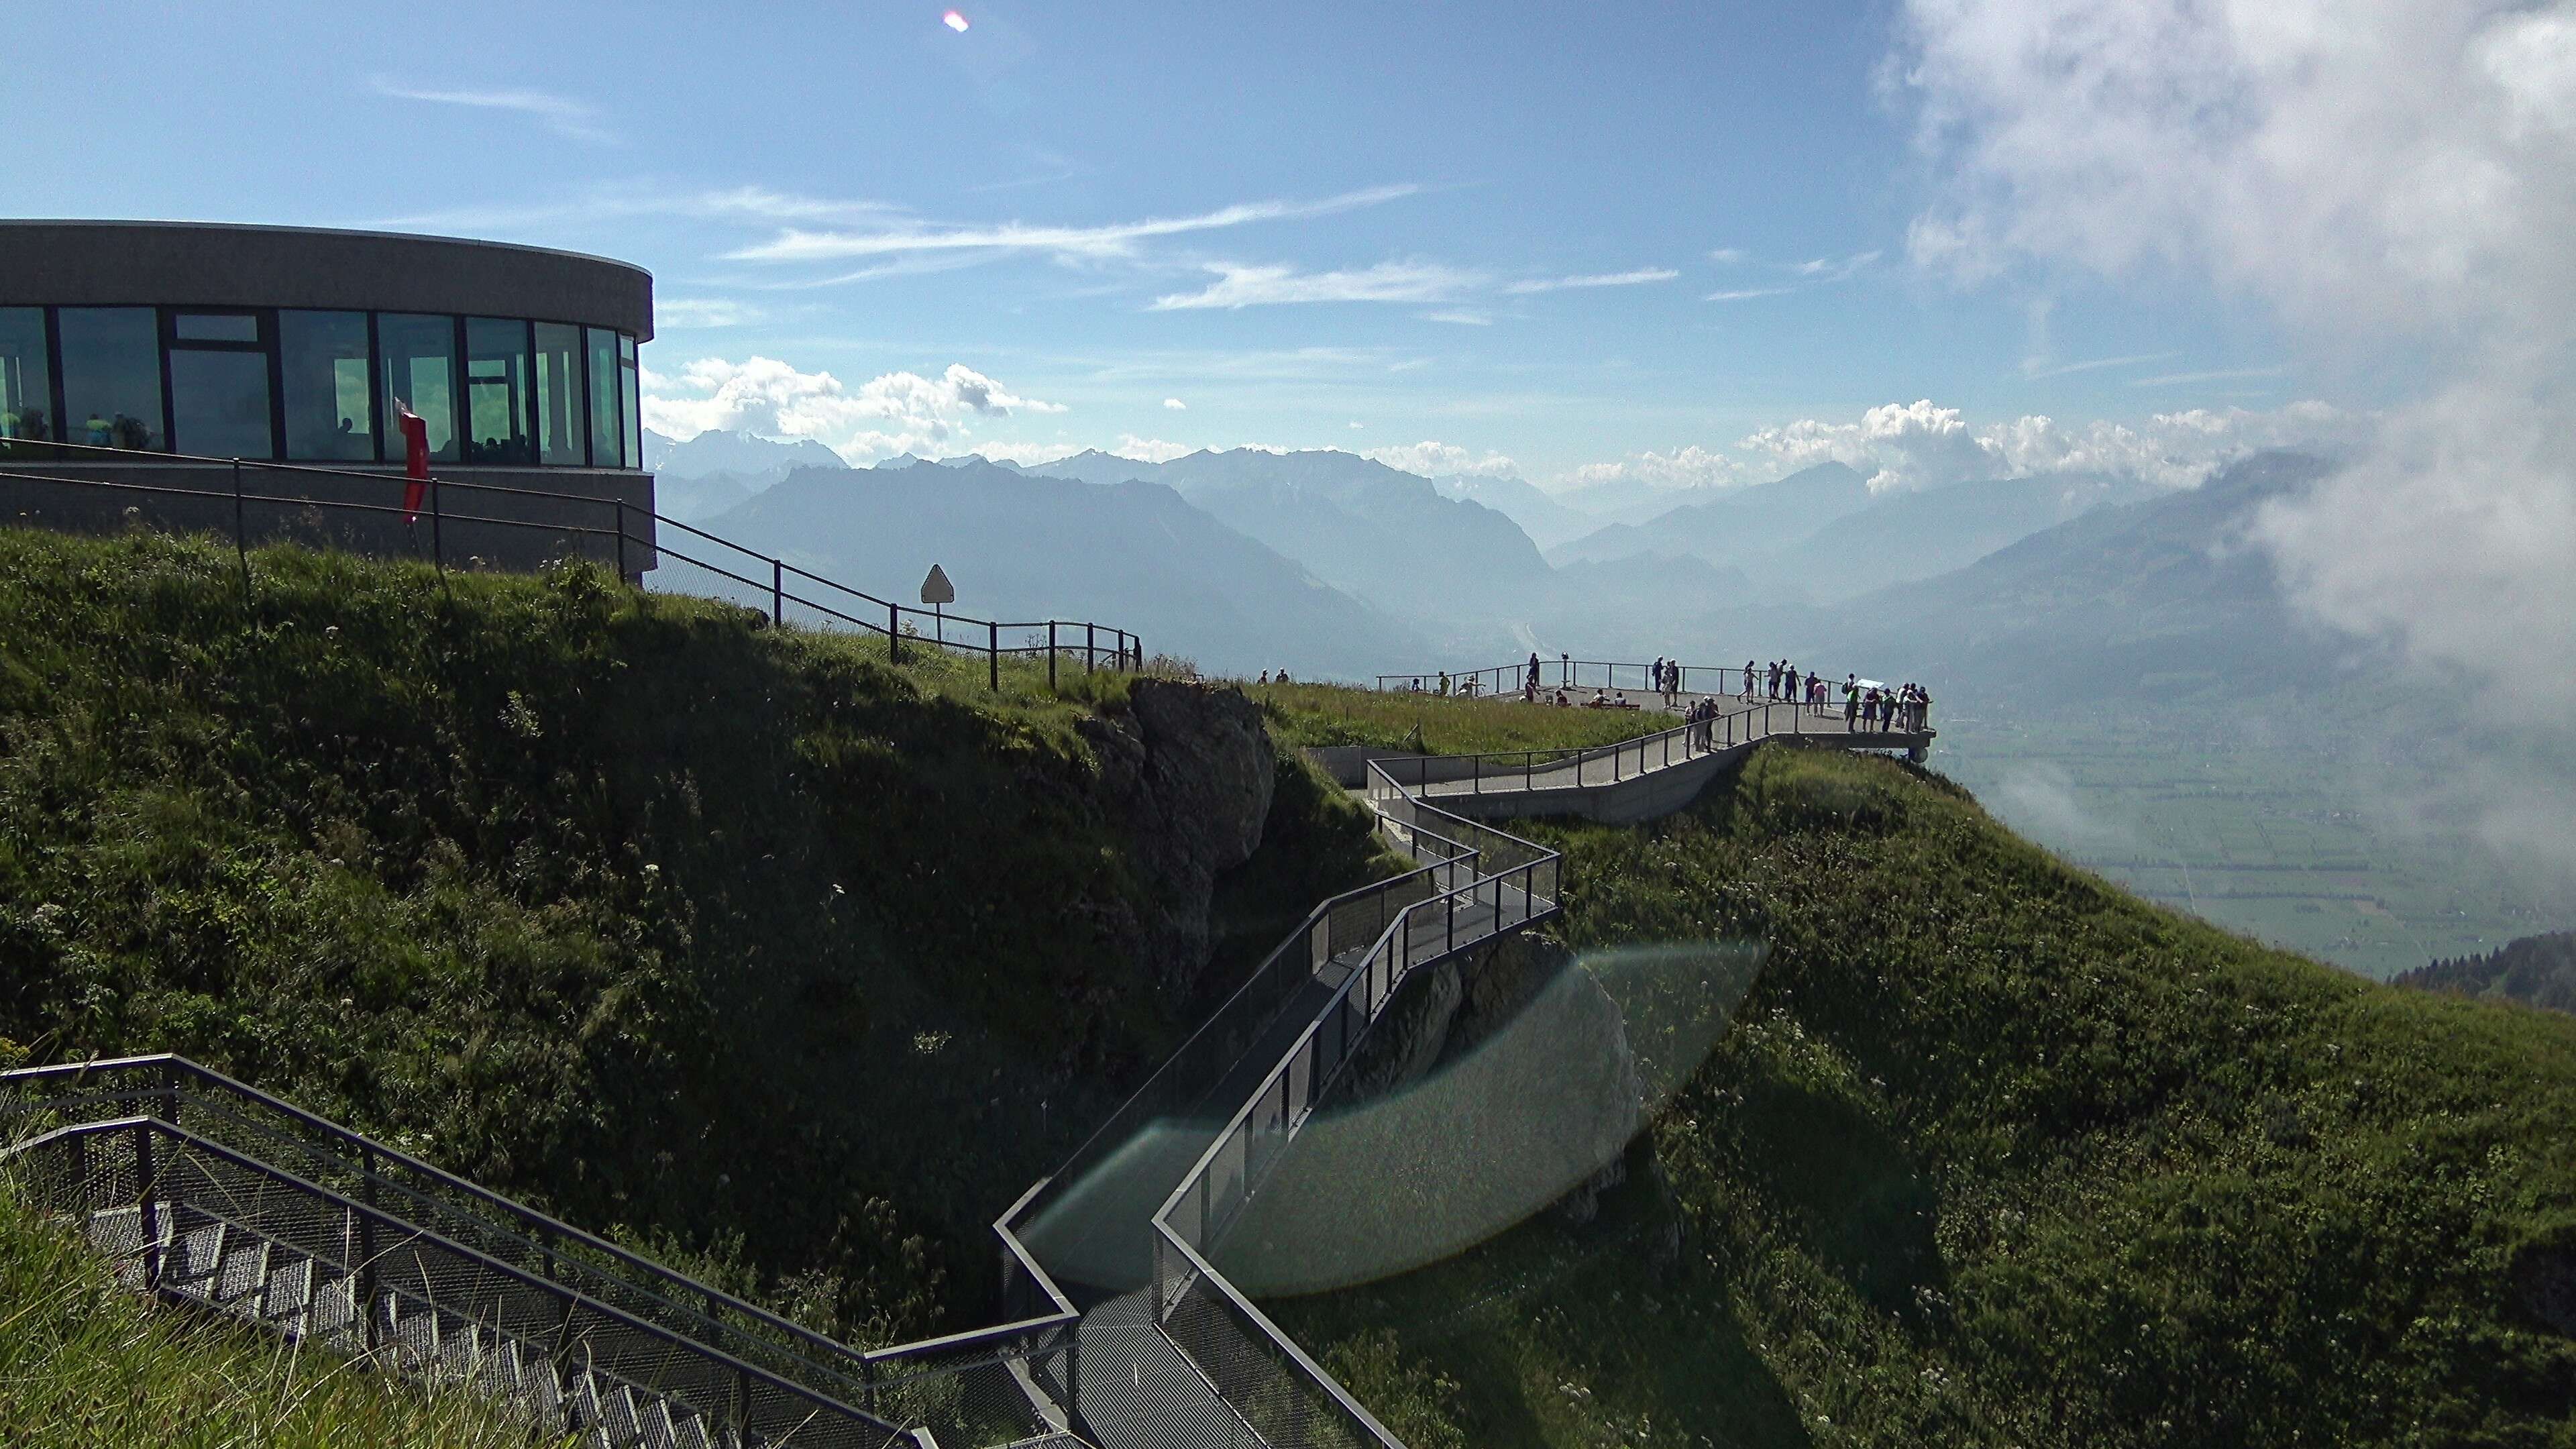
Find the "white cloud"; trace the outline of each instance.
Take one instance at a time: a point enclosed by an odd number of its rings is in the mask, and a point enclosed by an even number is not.
[[[1450,308],[1416,314],[1420,320],[1452,325],[1481,326],[1492,326],[1494,319],[1490,314],[1466,309]]]
[[[2285,364],[2260,367],[2181,372],[2134,379],[2130,385],[2138,387],[2149,387],[2194,384],[2213,381],[2230,381],[2277,378],[2285,375],[2290,370]]]
[[[1715,302],[1729,302],[1789,294],[1794,289],[1781,287],[1721,290],[1707,294],[1703,300]]]
[[[1503,290],[1511,295],[1529,295],[1559,290],[1626,286],[1657,283],[1673,280],[1680,274],[1669,268],[1642,268],[1623,272],[1525,280],[1512,283]]]
[[[1710,250],[1707,255],[1710,260],[1721,265],[1734,265],[1743,263],[1750,259],[1750,253],[1744,249],[1733,247],[1723,247]]]
[[[1187,404],[1179,398],[1167,397],[1161,402],[1164,409],[1177,411],[1186,410]]]
[[[480,109],[510,111],[535,117],[556,134],[569,139],[598,143],[613,142],[616,138],[598,122],[596,108],[579,101],[531,89],[482,90],[460,89],[425,89],[406,86],[381,75],[370,79],[375,93],[391,98]]]
[[[1647,451],[1635,453],[1620,461],[1582,465],[1568,477],[1572,486],[1581,487],[1624,481],[1638,481],[1658,489],[1711,488],[1733,487],[1752,481],[1752,468],[1743,460],[1692,444],[1666,453]]]
[[[947,450],[979,420],[1023,413],[1062,413],[1064,406],[1014,395],[995,380],[956,363],[935,379],[908,372],[886,373],[852,389],[828,372],[802,372],[776,359],[754,356],[740,363],[707,357],[685,364],[676,375],[649,373],[644,404],[647,425],[670,436],[687,437],[710,428],[741,430],[769,436],[816,438],[856,462],[906,452]]]
[[[1977,479],[2060,473],[2101,473],[2173,488],[2196,486],[2225,464],[2267,447],[2339,448],[2367,436],[2373,420],[2309,401],[2270,411],[2196,409],[2157,415],[2137,426],[2101,421],[2070,428],[2040,414],[1977,427],[1958,410],[1922,400],[1869,408],[1857,421],[1839,422],[1808,418],[1758,430],[1724,450],[1691,445],[1668,452],[1647,451],[1578,468],[1566,480],[1575,486],[1634,480],[1658,488],[1734,487],[1763,482],[1827,461],[1839,462],[1858,470],[1876,491],[1918,489]]]
[[[1152,310],[1176,310],[1326,302],[1435,302],[1449,299],[1483,283],[1484,275],[1426,260],[1387,261],[1365,268],[1304,274],[1287,265],[1214,264],[1205,268],[1219,278],[1200,292],[1162,296],[1153,301]]]
[[[727,299],[709,298],[656,298],[654,305],[654,317],[658,328],[722,328],[749,324],[763,320],[764,314],[760,309]]]
[[[2044,355],[2036,354],[2024,360],[2021,371],[2024,377],[2035,380],[2091,371],[2131,366],[2166,360],[2179,354],[2170,352],[2086,359],[2070,362],[2053,362]]]
[[[1490,450],[1479,456],[1471,450],[1457,445],[1427,440],[1419,443],[1387,446],[1362,450],[1360,455],[1405,472],[1432,478],[1454,476],[1515,477],[1518,471],[1513,459]]]
[[[1117,447],[1111,450],[1117,456],[1158,463],[1167,462],[1200,450],[1191,445],[1141,437],[1133,434],[1123,434]]]
[[[986,441],[977,443],[968,452],[996,462],[1010,462],[1028,466],[1051,462],[1084,451],[1080,445],[1064,443]]]
[[[1267,201],[1237,204],[1197,215],[1094,226],[1034,226],[1017,222],[988,226],[944,227],[910,224],[866,232],[819,232],[790,227],[773,240],[731,252],[728,259],[789,262],[887,256],[930,251],[1038,252],[1085,259],[1132,256],[1137,243],[1147,239],[1235,227],[1253,222],[1312,218],[1379,204],[1417,193],[1419,187],[1409,184],[1369,188],[1311,202]]]
[[[1909,0],[1897,68],[1919,110],[1919,139],[1944,191],[1908,232],[1914,258],[1965,281],[2073,266],[2120,279],[2197,275],[2268,310],[2298,347],[2342,367],[2426,378],[2424,396],[2390,410],[2376,446],[2302,499],[2275,505],[2261,530],[2298,602],[2322,622],[2386,641],[2463,699],[2486,692],[2484,719],[2538,722],[2567,754],[2576,624],[2567,558],[2576,554],[2576,460],[2562,440],[2576,397],[2566,361],[2576,349],[2576,187],[2576,3],[2462,4],[2455,0]],[[2565,818],[2534,828],[2527,800],[2488,799],[2490,834],[2576,866]]]

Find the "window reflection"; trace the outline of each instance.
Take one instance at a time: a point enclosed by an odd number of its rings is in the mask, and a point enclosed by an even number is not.
[[[617,334],[607,329],[586,329],[589,395],[591,418],[591,462],[593,467],[610,468],[622,466],[621,392]]]
[[[65,308],[58,309],[62,385],[68,441],[119,448],[161,450],[165,447],[158,330],[155,312],[149,307]]]
[[[242,313],[182,313],[173,316],[169,370],[174,451],[204,455],[264,459],[274,456],[268,362],[259,316]]]
[[[623,386],[623,465],[634,469],[642,466],[639,371],[636,344],[632,337],[621,334],[619,338]]]
[[[369,374],[367,316],[362,312],[280,311],[279,324],[287,457],[323,461],[372,461],[376,456],[373,400]]]
[[[529,329],[526,321],[474,318],[466,320],[467,347],[466,370],[467,462],[524,465],[534,460],[531,433],[532,392]]]
[[[378,345],[382,360],[381,406],[389,460],[400,461],[397,404],[405,403],[424,420],[431,462],[460,462],[457,432],[457,399],[454,321],[451,317],[386,313],[378,317]]]
[[[534,328],[538,428],[541,463],[550,466],[580,466],[586,463],[586,411],[583,405],[580,327],[569,324],[538,322]]]
[[[45,451],[24,448],[24,443],[53,438],[52,391],[43,310],[35,307],[0,308],[0,457],[22,457]]]

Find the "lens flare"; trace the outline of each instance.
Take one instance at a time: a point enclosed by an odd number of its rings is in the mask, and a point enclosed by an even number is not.
[[[969,29],[969,22],[959,11],[952,9],[943,13],[942,20],[946,26],[956,32],[963,33]]]

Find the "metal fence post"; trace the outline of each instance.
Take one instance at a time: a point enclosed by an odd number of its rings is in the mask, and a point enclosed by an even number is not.
[[[443,574],[443,499],[441,481],[433,477],[429,482],[429,493],[433,525],[433,555],[434,569]]]
[[[137,1177],[137,1205],[145,1252],[144,1269],[146,1290],[156,1290],[159,1286],[164,1269],[160,1217],[156,1196],[156,1169],[149,1124],[137,1124],[134,1130]]]
[[[988,622],[988,689],[998,692],[998,622]]]
[[[1096,671],[1096,622],[1086,622],[1086,674]]]
[[[888,607],[889,662],[893,664],[901,664],[899,605],[889,602]]]
[[[358,1261],[355,1275],[357,1303],[353,1305],[363,1317],[363,1346],[370,1351],[377,1347],[378,1333],[375,1312],[376,1272],[375,1255],[375,1222],[371,1210],[358,1213]],[[372,1209],[376,1201],[376,1166],[373,1146],[361,1147],[361,1198],[367,1209]]]
[[[1050,620],[1048,624],[1048,687],[1051,693],[1057,689],[1057,621]]]
[[[236,544],[246,603],[250,592],[250,572],[247,555],[245,512],[241,472],[241,459],[232,459],[231,468]]]
[[[773,597],[772,618],[773,626],[783,626],[783,561],[773,558]]]

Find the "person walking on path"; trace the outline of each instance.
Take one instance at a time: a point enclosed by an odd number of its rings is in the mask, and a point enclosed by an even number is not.
[[[1748,701],[1754,698],[1756,667],[1752,660],[1748,659],[1743,671],[1743,681],[1742,698]]]

